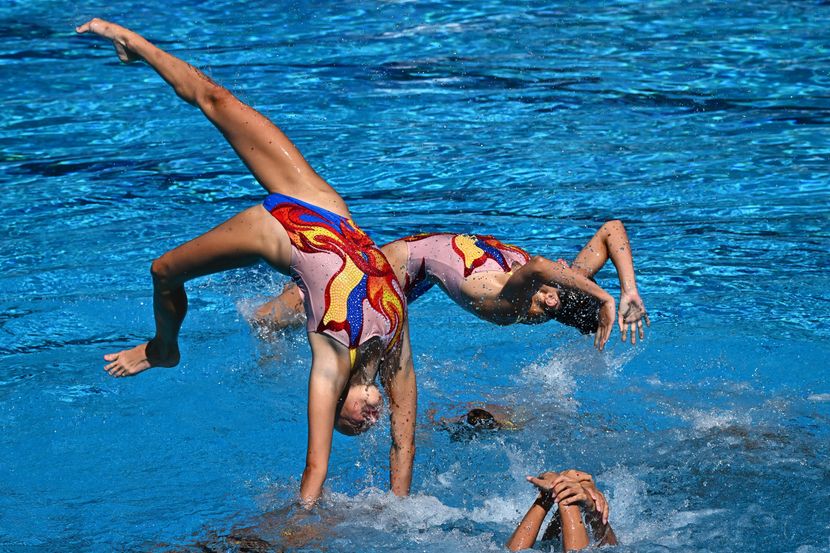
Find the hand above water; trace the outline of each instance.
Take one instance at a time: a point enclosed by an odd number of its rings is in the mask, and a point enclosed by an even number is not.
[[[643,321],[645,321],[646,326],[650,326],[650,321],[643,302],[636,290],[621,293],[618,314],[618,323],[621,334],[621,338],[623,342],[627,341],[629,330],[631,333],[631,345],[636,344],[638,333],[640,340],[644,340],[644,334]]]
[[[527,480],[537,487],[541,492],[543,500],[548,498],[562,506],[566,506],[576,504],[580,506],[587,515],[600,517],[604,525],[607,523],[609,511],[608,503],[604,496],[597,488],[591,475],[583,471],[570,469],[559,473],[553,472],[545,472],[536,477],[527,476]]]
[[[98,18],[93,19],[77,27],[76,28],[76,33],[83,34],[90,32],[111,40],[118,56],[121,61],[126,63],[142,59],[141,57],[131,50],[128,45],[129,34],[133,32],[121,26]]]
[[[610,337],[613,328],[613,324],[615,316],[615,303],[613,299],[609,297],[609,299],[603,302],[600,307],[599,316],[599,324],[595,335],[594,346],[601,352]]]

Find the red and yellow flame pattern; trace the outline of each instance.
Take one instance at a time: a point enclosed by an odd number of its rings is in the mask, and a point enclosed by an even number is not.
[[[364,322],[363,304],[365,300],[374,311],[386,320],[389,331],[386,336],[387,350],[392,348],[400,338],[405,316],[405,304],[392,268],[383,254],[365,232],[360,229],[352,220],[311,205],[290,201],[278,202],[270,211],[278,219],[287,232],[293,246],[304,253],[331,253],[330,259],[339,266],[326,286],[324,301],[324,313],[317,326],[317,332],[325,333],[345,331],[349,337],[348,346],[354,356],[354,350],[372,336],[363,336]]]

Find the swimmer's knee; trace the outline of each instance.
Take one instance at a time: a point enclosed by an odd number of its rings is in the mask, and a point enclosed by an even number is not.
[[[150,270],[154,285],[156,288],[165,289],[171,289],[180,285],[181,284],[180,279],[177,278],[170,264],[167,260],[166,254],[152,261]]]
[[[217,111],[234,99],[233,94],[222,86],[213,83],[204,87],[197,92],[196,103],[205,113]]]

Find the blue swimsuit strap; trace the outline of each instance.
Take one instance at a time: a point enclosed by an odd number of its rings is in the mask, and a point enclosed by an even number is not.
[[[316,213],[327,220],[337,223],[343,220],[351,221],[349,218],[338,214],[324,208],[298,199],[293,197],[278,193],[272,193],[267,196],[263,202],[263,206],[267,211],[271,212],[278,203],[291,203],[305,207]]]

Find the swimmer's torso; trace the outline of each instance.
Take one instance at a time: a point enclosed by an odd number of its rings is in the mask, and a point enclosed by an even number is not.
[[[528,262],[531,257],[520,248],[503,243],[491,236],[452,234],[423,234],[403,238],[400,242],[404,242],[408,248],[405,275],[401,282],[409,302],[414,301],[437,282],[452,300],[464,308],[482,318],[498,324],[506,324],[515,322],[516,315],[512,308],[507,309],[498,299],[502,289],[514,271]]]
[[[397,279],[385,257],[366,234],[349,218],[291,197],[280,194],[271,194],[265,199],[264,207],[280,224],[287,234],[291,242],[290,272],[302,293],[307,319],[307,330],[328,335],[352,350],[374,337],[379,337],[388,349],[398,341],[405,316],[405,306]]]

